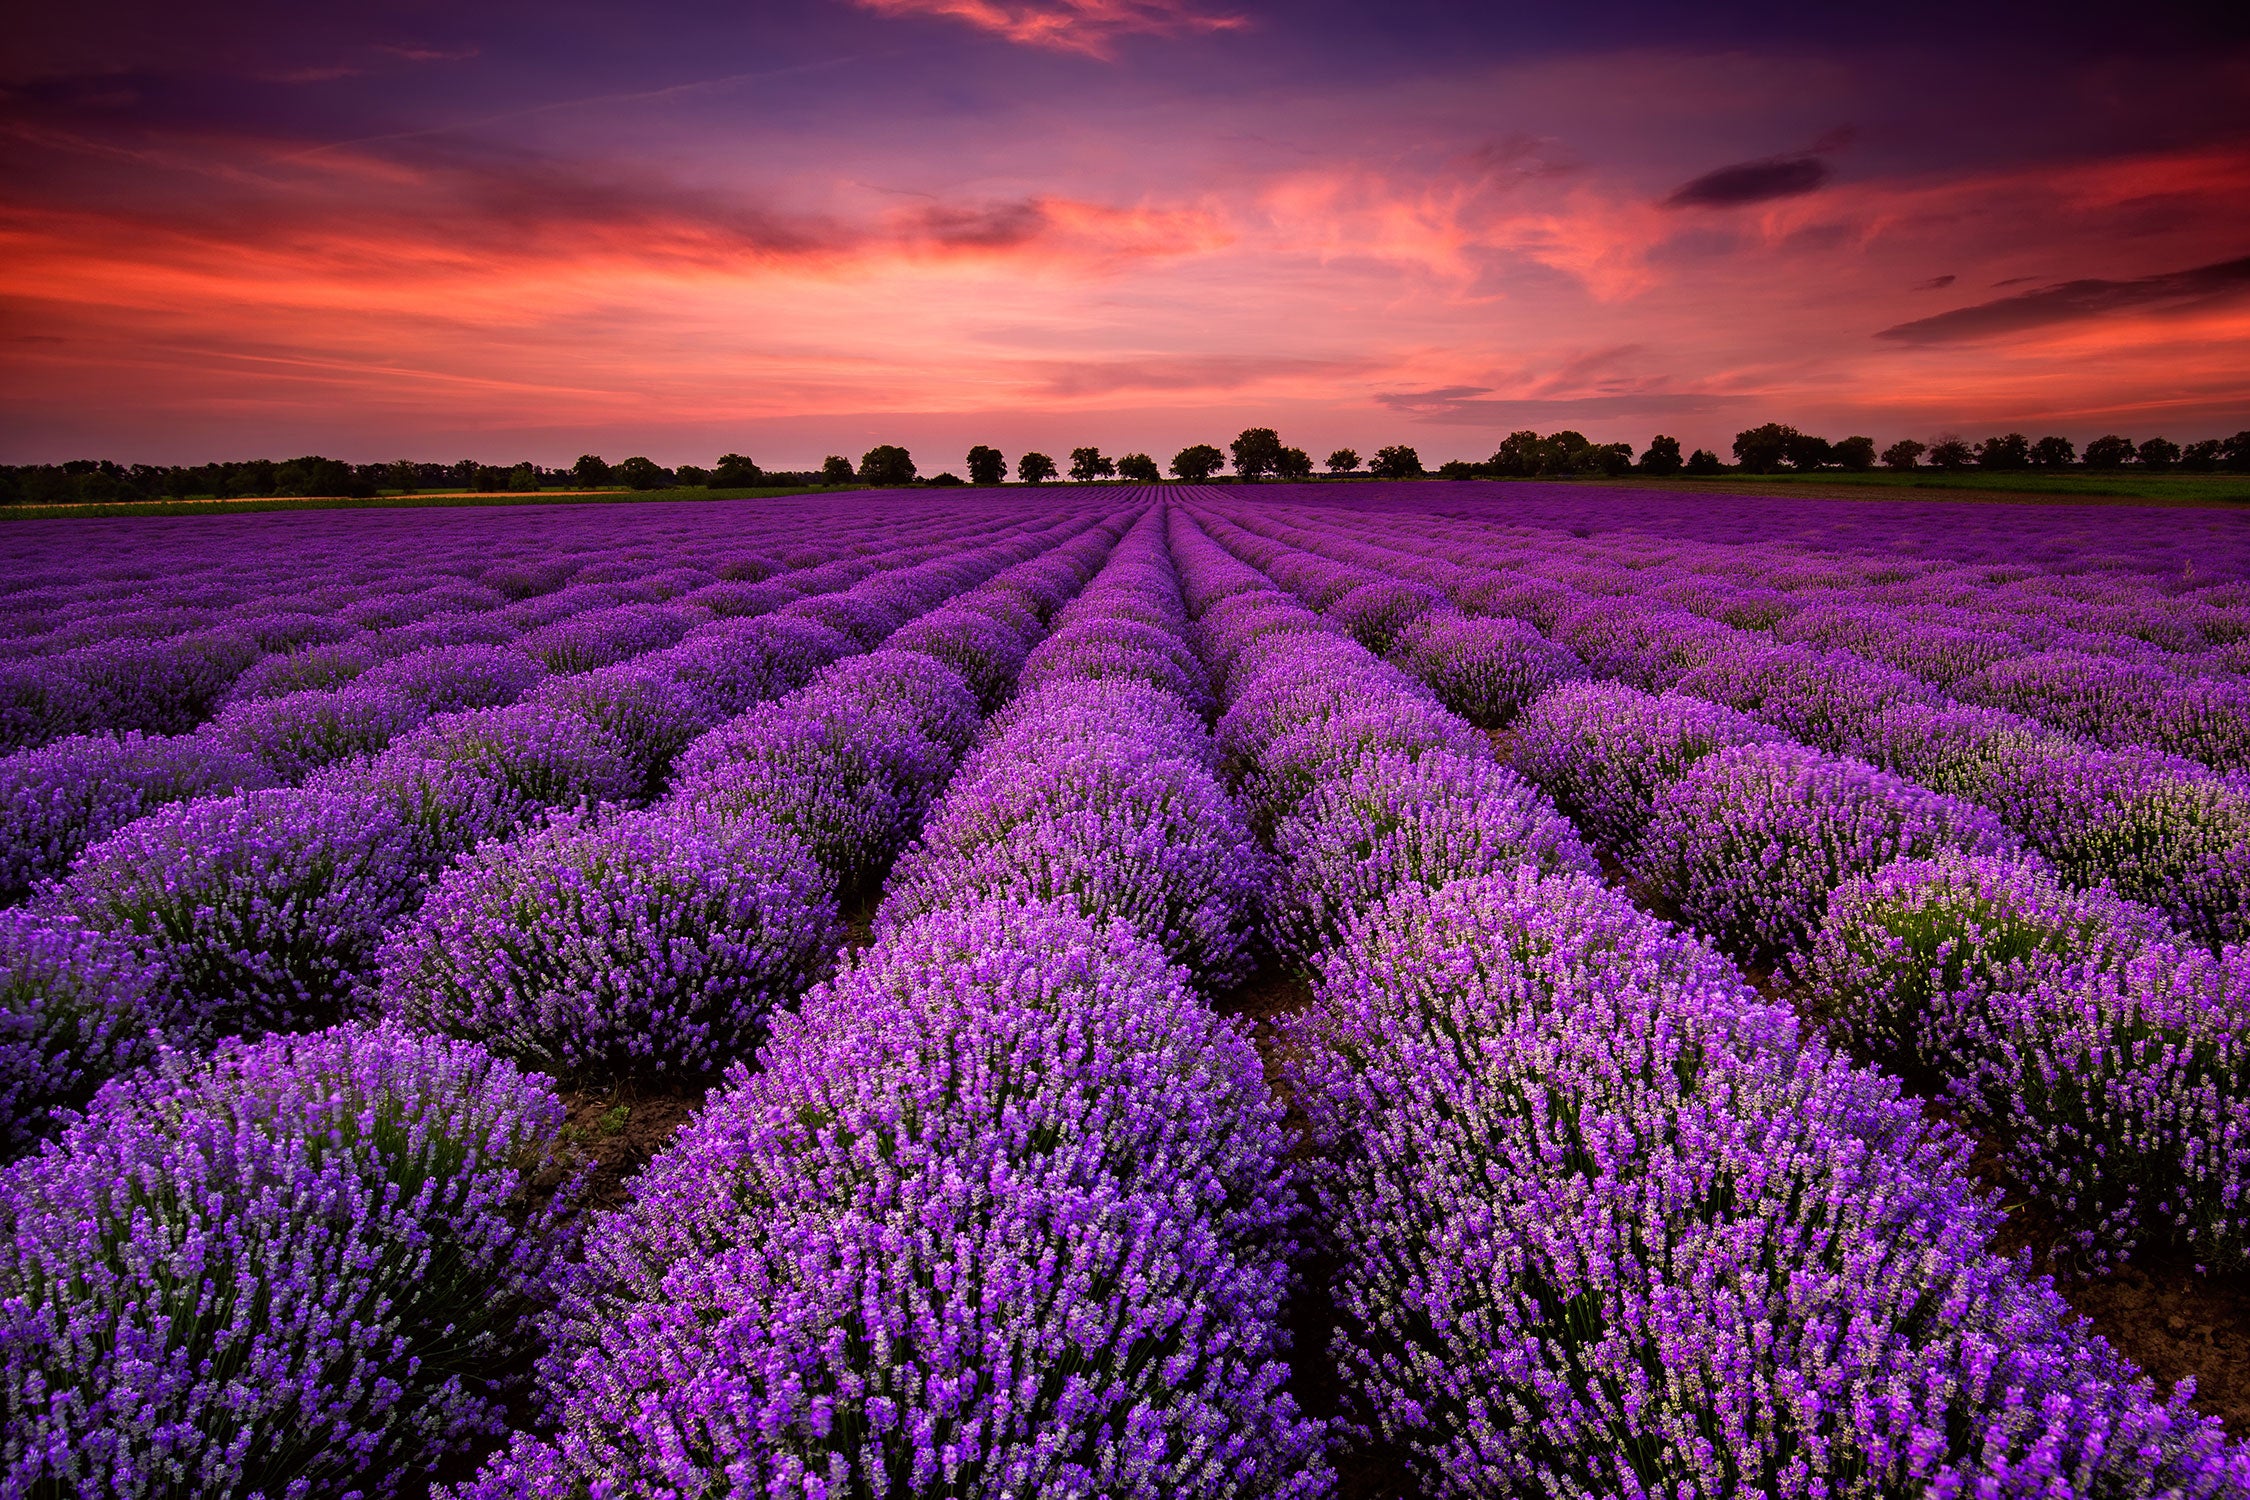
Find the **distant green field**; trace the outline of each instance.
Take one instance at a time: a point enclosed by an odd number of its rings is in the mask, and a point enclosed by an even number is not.
[[[206,515],[285,510],[425,508],[465,508],[495,506],[597,504],[733,500],[817,493],[816,487],[761,487],[717,489],[685,487],[642,491],[621,489],[592,492],[512,492],[432,494],[384,494],[363,498],[329,497],[269,497],[136,501],[50,506],[0,506],[0,520],[63,518]]]
[[[2037,473],[2024,471],[2004,473],[1877,470],[1865,473],[1830,472],[1755,475],[1735,474],[1657,479],[1633,476],[1590,483],[1673,489],[1720,489],[1741,493],[1805,493],[1856,494],[1913,492],[1917,498],[1946,498],[1942,492],[1956,492],[1960,498],[2055,500],[2062,497],[2112,503],[2125,502],[2181,505],[2250,503],[2250,474]]]

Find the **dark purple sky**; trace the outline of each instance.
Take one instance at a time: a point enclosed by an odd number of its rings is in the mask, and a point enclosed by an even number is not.
[[[283,452],[566,461],[585,449],[696,462],[733,449],[781,467],[902,440],[938,468],[971,443],[1159,452],[1267,422],[1307,449],[1412,442],[1430,459],[1485,454],[1515,426],[1717,446],[1755,420],[1889,437],[1998,429],[2198,437],[2250,426],[2250,24],[2211,8],[1347,5],[1141,0],[828,0],[726,6],[123,4],[94,0],[19,17],[0,68],[3,458],[182,461]]]

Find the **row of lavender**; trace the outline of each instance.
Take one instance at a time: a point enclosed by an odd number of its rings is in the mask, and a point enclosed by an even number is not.
[[[135,533],[89,538],[80,527],[17,528],[6,550],[24,565],[0,598],[0,750],[36,746],[68,734],[128,731],[180,735],[226,707],[305,689],[336,687],[390,660],[434,647],[511,644],[546,668],[568,672],[606,663],[708,620],[775,610],[800,594],[842,590],[871,570],[870,556],[920,545],[925,560],[1006,525],[987,508],[867,519],[863,502],[826,499],[817,512],[745,525],[723,507],[698,517],[673,506],[630,520],[581,512],[434,522],[404,533],[396,520],[362,519],[348,530],[298,517],[230,518],[166,537]],[[91,577],[49,582],[51,571],[82,567],[87,548],[108,546],[117,559]]]
[[[1276,915],[1281,947],[1312,958],[1317,1003],[1290,1031],[1285,1073],[1311,1125],[1320,1226],[1340,1258],[1336,1354],[1366,1421],[1402,1448],[1431,1493],[1887,1494],[2233,1493],[2250,1478],[2250,1460],[2082,1333],[2052,1293],[1987,1248],[1999,1217],[1965,1172],[1965,1143],[1929,1123],[1894,1086],[1809,1037],[1706,947],[1643,915],[1589,876],[1593,858],[1542,798],[1490,761],[1490,744],[1414,679],[1372,656],[1184,521],[1174,535],[1226,713],[1218,733],[1259,821],[1271,827],[1296,917]]]
[[[1997,1142],[2001,1159],[2095,1265],[2122,1259],[2147,1242],[2180,1244],[2210,1266],[2236,1267],[2250,1254],[2250,1135],[2250,950],[2206,951],[2109,888],[2099,846],[2050,865],[1989,810],[1789,739],[1770,699],[1748,703],[1763,720],[1683,692],[1656,697],[1624,683],[1592,681],[1574,653],[1519,624],[1431,611],[1434,595],[1299,552],[1275,562],[1363,636],[1391,640],[1396,657],[1488,725],[1510,721],[1513,764],[1549,791],[1643,888],[1743,962],[1776,968],[1846,1043],[1951,1098]],[[1756,654],[1685,676],[1683,690],[1756,669]],[[1557,635],[1586,641],[1604,628],[1591,604]],[[1805,692],[1797,699],[1841,719],[1857,700]],[[1491,573],[1457,568],[1462,594],[1490,597]],[[1678,642],[1609,625],[1609,640],[1630,634],[1661,652]],[[1237,543],[1266,556],[1276,544],[1235,528]]]
[[[774,1012],[833,966],[840,899],[882,873],[973,733],[980,708],[971,680],[997,698],[1054,609],[1075,592],[1119,532],[1116,521],[964,554],[949,577],[924,576],[923,613],[876,652],[839,661],[805,688],[731,719],[688,745],[667,798],[647,810],[592,805],[599,790],[630,804],[638,787],[618,736],[588,725],[613,782],[566,800],[579,808],[453,862],[418,909],[355,948],[347,1004],[375,992],[380,1021],[222,1045],[209,1060],[171,1049],[104,1089],[49,1147],[0,1178],[0,1403],[8,1414],[0,1460],[8,1493],[265,1494],[387,1492],[493,1428],[579,1233],[554,1081],[705,1075],[758,1042]],[[320,905],[268,890],[255,905],[271,923],[230,943],[212,932],[206,957],[286,971],[336,931]],[[478,735],[472,714],[451,730],[481,751],[461,762],[501,783],[535,783],[573,758],[534,738]],[[297,862],[303,879],[342,894],[371,872]],[[394,749],[354,770],[426,766]],[[328,785],[258,797],[344,798]],[[350,812],[381,823],[379,803],[361,795]],[[151,955],[128,938],[119,967]],[[225,901],[191,904],[206,924]],[[451,811],[424,826],[452,832]]]
[[[1265,867],[1240,814],[1214,778],[1201,671],[1180,642],[1180,597],[1154,516],[1143,519],[1024,667],[1021,695],[993,720],[886,889],[871,948],[779,1025],[755,1072],[741,1066],[635,1187],[631,1206],[598,1224],[584,1273],[570,1283],[542,1380],[549,1412],[468,1490],[475,1496],[764,1494],[1317,1495],[1328,1486],[1319,1435],[1282,1392],[1276,1323],[1294,1240],[1279,1114],[1245,1034],[1214,1015],[1194,987],[1227,986],[1246,973]]]
[[[1847,651],[1888,664],[1901,692],[1928,699],[1933,686],[1968,702],[2013,713],[2106,745],[2147,747],[2238,772],[2250,764],[2250,600],[2241,582],[2195,590],[2192,598],[2162,591],[2139,578],[2085,572],[2065,577],[2004,565],[1925,571],[1891,556],[1831,556],[1753,545],[1721,547],[1611,535],[1584,541],[1566,534],[1443,523],[1439,526],[1525,576],[1558,586],[1546,603],[1567,610],[1570,597],[1627,596],[1674,606],[1667,613],[1693,631],[1696,615],[1810,647]],[[1395,519],[1369,530],[1411,545],[1432,528],[1403,532]]]

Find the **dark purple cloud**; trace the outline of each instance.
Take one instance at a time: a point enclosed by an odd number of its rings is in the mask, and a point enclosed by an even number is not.
[[[1830,178],[1831,168],[1817,155],[1807,154],[1734,164],[1704,174],[1682,185],[1664,200],[1665,206],[1675,208],[1717,208],[1738,207],[1815,192]]]
[[[1915,285],[1913,290],[1924,291],[1941,290],[1952,286],[1958,279],[1956,274],[1948,273],[1932,277]]]
[[[1880,329],[1875,337],[1919,345],[1963,343],[2133,311],[2181,310],[2250,296],[2250,256],[2194,268],[2127,280],[2088,278],[2059,283]]]

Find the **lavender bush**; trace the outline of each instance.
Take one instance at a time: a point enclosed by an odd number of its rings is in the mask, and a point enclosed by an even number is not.
[[[1120,1496],[1319,1495],[1327,1486],[1318,1433],[1283,1392],[1277,1327],[1293,1204],[1281,1172],[1281,1124],[1246,1036],[1187,993],[1181,973],[1118,925],[1098,927],[1064,910],[1001,904],[943,912],[892,932],[778,1026],[757,1074],[741,1070],[635,1185],[629,1208],[603,1223],[563,1306],[558,1348],[543,1368],[556,1430],[522,1438],[466,1494],[807,1494]]]
[[[379,959],[383,1011],[418,1028],[480,1041],[497,1053],[565,1078],[606,1083],[625,1076],[703,1076],[753,1049],[772,1011],[824,976],[842,939],[830,879],[796,838],[754,818],[715,823],[657,810],[587,822],[565,819],[508,844],[488,843],[447,871],[411,921],[392,937]]]
[[[61,918],[14,910],[0,912],[0,1160],[14,1156],[49,1135],[108,1078],[147,1062],[155,1055],[153,974],[128,946]]]
[[[0,1173],[0,1486],[8,1493],[127,1497],[392,1495],[494,1427],[556,1253],[566,1244],[570,1192],[538,1193],[535,1177],[558,1142],[564,1111],[550,1086],[470,1046],[387,1030],[350,1027],[224,1048],[206,1062],[167,1052],[155,1072],[112,1083],[52,1149]]]
[[[1446,612],[1426,614],[1397,634],[1387,649],[1400,666],[1426,684],[1446,708],[1482,729],[1503,728],[1514,720],[1523,707],[1557,684],[1585,677],[1585,667],[1568,648],[1546,638],[1530,625],[1515,619],[1480,618]]]

